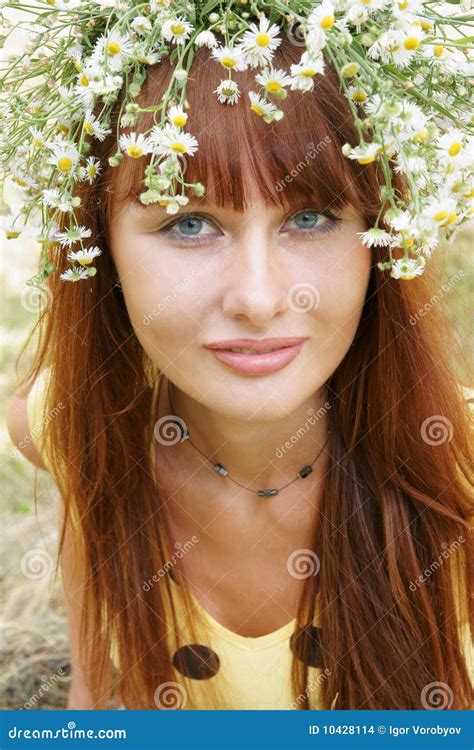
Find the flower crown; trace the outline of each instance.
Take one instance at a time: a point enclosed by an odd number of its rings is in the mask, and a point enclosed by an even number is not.
[[[472,38],[464,35],[472,16],[462,14],[470,3],[449,0],[454,13],[442,16],[432,0],[279,0],[275,2],[155,0],[46,0],[32,4],[18,0],[2,1],[2,46],[14,27],[4,14],[7,8],[26,15],[15,25],[28,33],[23,52],[6,57],[0,82],[7,95],[3,106],[0,154],[4,178],[10,177],[21,198],[15,218],[3,227],[9,239],[28,232],[44,245],[60,243],[72,265],[59,278],[69,282],[88,278],[96,274],[93,262],[101,253],[99,246],[86,247],[92,230],[77,223],[75,211],[81,203],[73,188],[79,180],[92,184],[103,168],[97,158],[88,154],[93,138],[102,141],[111,133],[111,107],[124,90],[117,128],[117,152],[108,161],[115,167],[125,158],[139,159],[150,155],[140,199],[144,204],[159,203],[171,215],[189,202],[189,194],[204,195],[204,185],[185,182],[186,157],[193,157],[199,145],[187,128],[186,86],[196,48],[207,47],[223,78],[213,93],[224,106],[232,106],[240,97],[238,73],[248,68],[255,69],[255,90],[249,93],[249,108],[267,123],[284,116],[278,105],[290,89],[309,93],[328,62],[337,72],[341,88],[350,105],[359,138],[358,146],[343,145],[343,155],[364,165],[376,161],[384,179],[380,189],[381,207],[374,226],[359,235],[364,245],[387,247],[387,260],[377,266],[395,278],[411,279],[422,273],[427,258],[442,237],[448,238],[472,216],[474,121],[467,97],[473,73]],[[158,63],[167,55],[173,65],[169,86],[161,102],[145,110],[154,112],[152,128],[145,133],[133,131],[142,110],[136,100],[146,76],[146,67]],[[276,69],[271,62],[284,34],[301,49],[301,59],[288,70]],[[28,283],[43,288],[47,276],[57,270],[43,254],[38,272]],[[406,180],[409,198],[400,198],[392,184],[392,169]],[[403,257],[394,258],[393,249],[403,249]],[[56,222],[61,213],[63,229]],[[28,229],[30,217],[37,223]]]

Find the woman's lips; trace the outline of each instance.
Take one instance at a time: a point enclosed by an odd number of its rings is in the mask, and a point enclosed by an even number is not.
[[[247,354],[235,352],[223,349],[210,349],[213,355],[219,360],[230,367],[240,372],[253,375],[257,375],[269,373],[283,368],[299,354],[304,342],[295,345],[283,347],[264,354]]]

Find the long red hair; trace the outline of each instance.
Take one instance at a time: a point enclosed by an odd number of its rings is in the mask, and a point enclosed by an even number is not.
[[[327,384],[331,394],[329,461],[314,531],[314,550],[321,559],[320,574],[306,579],[298,614],[300,626],[312,621],[317,591],[321,598],[322,656],[327,675],[320,685],[322,706],[349,709],[422,709],[422,688],[433,682],[446,683],[452,692],[452,709],[465,709],[471,706],[472,694],[459,627],[461,620],[472,623],[473,607],[467,600],[467,577],[473,580],[469,525],[472,514],[468,410],[452,367],[451,331],[435,305],[426,316],[417,314],[442,283],[433,261],[420,279],[399,282],[375,268],[386,252],[384,248],[373,250],[373,266],[361,320],[352,347]],[[77,283],[63,283],[58,276],[69,264],[57,246],[48,247],[49,258],[60,270],[48,280],[50,303],[40,317],[38,350],[25,381],[47,366],[52,367],[47,404],[65,403],[60,415],[46,425],[48,458],[68,517],[77,517],[84,562],[85,599],[82,629],[87,678],[96,708],[105,708],[115,686],[128,709],[156,708],[153,695],[157,686],[174,678],[165,636],[172,623],[165,622],[165,598],[170,596],[168,578],[145,594],[141,585],[166,564],[167,521],[155,471],[153,430],[161,380],[144,353],[130,324],[107,239],[114,212],[138,195],[146,161],[125,157],[119,168],[110,168],[106,159],[116,152],[115,129],[123,99],[118,97],[112,119],[113,137],[90,143],[104,170],[93,186],[76,185],[82,200],[78,221],[94,229],[92,240],[102,248],[96,277]],[[245,148],[253,157],[255,179],[266,202],[287,205],[304,196],[334,211],[351,201],[371,227],[380,208],[380,178],[375,163],[363,166],[342,157],[341,145],[358,142],[352,115],[333,69],[319,77],[313,93],[291,92],[283,104],[285,118],[269,126],[249,110],[247,95],[251,74],[238,74],[244,93],[237,105],[222,106],[211,92],[220,81],[218,63],[208,62],[208,50],[198,50],[188,85],[189,130],[199,138],[199,152],[188,160],[187,181],[202,181],[214,202],[243,211],[248,204],[247,179],[238,156]],[[309,636],[294,659],[292,674],[296,706],[312,707],[306,659],[312,644]],[[167,60],[151,68],[137,100],[142,106],[160,101],[170,73]],[[107,679],[111,633],[116,633],[121,665],[114,684]],[[289,68],[302,51],[286,40],[278,51],[274,65]],[[462,536],[455,553],[428,578],[424,573],[447,547]],[[439,419],[450,432],[445,441],[426,437]],[[153,123],[153,113],[142,113],[135,130],[143,132]],[[400,195],[404,189],[400,176],[392,175]]]

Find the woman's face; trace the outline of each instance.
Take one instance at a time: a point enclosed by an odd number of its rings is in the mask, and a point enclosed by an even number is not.
[[[324,216],[309,204],[295,205],[291,211],[264,205],[255,191],[251,208],[242,213],[205,204],[189,204],[172,217],[157,205],[130,204],[116,213],[111,226],[110,244],[131,322],[139,340],[149,357],[180,390],[210,409],[233,418],[251,420],[258,413],[259,420],[283,418],[321,388],[347,354],[358,325],[368,285],[371,263],[370,250],[361,244],[356,233],[366,230],[363,220],[349,206],[336,217]],[[206,345],[241,338],[258,340],[270,338],[302,337],[305,341],[295,349],[275,355],[217,355]]]

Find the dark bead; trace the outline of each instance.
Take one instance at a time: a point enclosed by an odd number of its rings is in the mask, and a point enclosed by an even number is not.
[[[229,473],[228,472],[221,464],[217,463],[213,465],[213,468],[216,472],[217,473],[223,476],[225,476]]]
[[[312,471],[313,471],[311,466],[307,465],[306,465],[298,472],[300,477],[303,478],[307,477]]]
[[[260,490],[256,493],[260,496],[265,497],[277,495],[279,491],[278,489],[269,489],[265,490]]]

